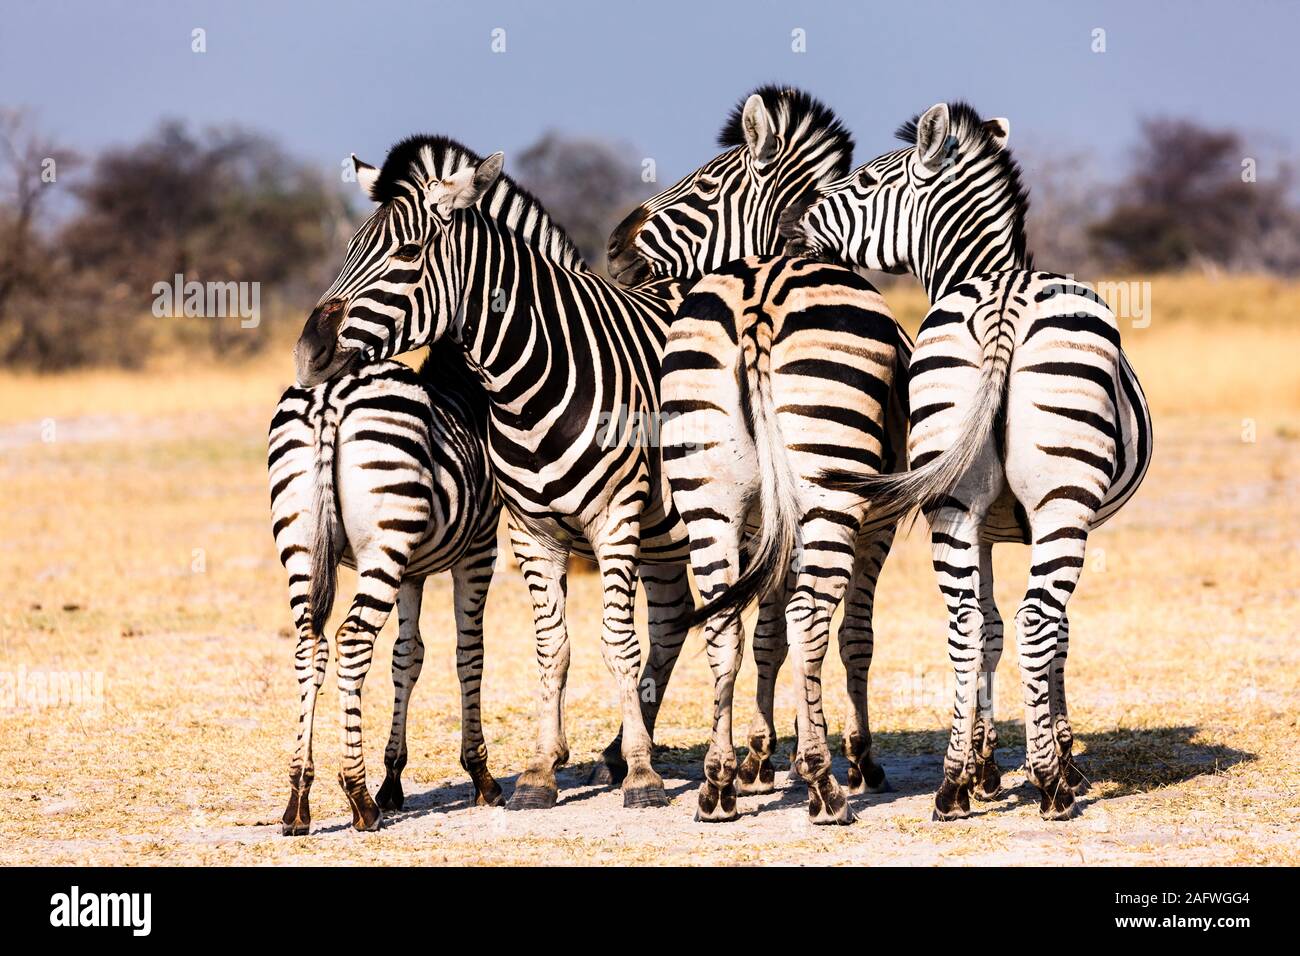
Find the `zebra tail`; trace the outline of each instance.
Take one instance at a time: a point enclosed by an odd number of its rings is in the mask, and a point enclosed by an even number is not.
[[[338,435],[339,413],[327,399],[320,418],[317,423],[315,477],[313,490],[312,539],[309,603],[313,633],[319,635],[325,627],[336,597],[339,524],[336,497],[335,454]]]
[[[974,463],[1002,416],[1014,339],[1012,324],[1000,316],[995,332],[986,340],[981,359],[981,376],[955,443],[935,458],[911,470],[889,474],[861,473],[846,469],[828,469],[822,472],[821,479],[826,486],[850,491],[860,495],[867,501],[871,512],[890,515],[901,521],[938,502],[950,494]]]
[[[777,590],[782,585],[789,571],[799,534],[800,505],[781,430],[775,414],[776,406],[772,395],[770,374],[772,326],[765,321],[755,328],[752,354],[742,356],[736,382],[742,391],[742,405],[748,410],[747,421],[757,449],[761,524],[752,559],[733,584],[693,612],[691,626],[702,624],[718,616],[724,616],[724,625],[737,618],[751,602]]]

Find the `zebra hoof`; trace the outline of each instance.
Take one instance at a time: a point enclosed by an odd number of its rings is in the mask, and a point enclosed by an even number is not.
[[[382,824],[382,813],[370,795],[363,780],[355,783],[348,783],[340,773],[339,780],[352,811],[352,824],[354,829],[364,832],[377,831]]]
[[[887,793],[893,790],[883,769],[879,765],[872,761],[862,768],[850,762],[847,777],[847,788],[849,793],[854,795]]]
[[[498,784],[494,779],[486,791],[479,791],[476,786],[475,805],[482,806],[497,807],[505,805],[505,801],[503,792]]]
[[[394,776],[390,773],[386,777],[377,794],[377,802],[380,809],[384,810],[399,811],[404,807],[404,794],[399,777]]]
[[[507,805],[508,809],[513,811],[534,810],[545,810],[553,808],[558,800],[558,787],[521,783],[516,785],[514,792]]]
[[[587,778],[587,786],[598,786],[617,787],[621,785],[627,776],[628,769],[626,764],[620,760],[612,761],[606,757],[596,762]]]
[[[932,819],[938,822],[945,822],[963,818],[970,813],[970,788],[968,784],[958,784],[946,778],[935,795],[935,804]]]
[[[743,795],[754,795],[769,794],[775,791],[775,772],[769,757],[760,757],[751,750],[738,769],[734,787],[737,793]]]
[[[831,774],[827,774],[819,780],[809,782],[809,802],[808,809],[810,821],[816,825],[849,825],[854,822],[855,816],[844,794],[843,790]]]
[[[984,802],[996,801],[1002,793],[1001,780],[1001,771],[991,757],[978,766],[976,772],[976,781],[971,794],[977,801]]]
[[[304,836],[308,834],[310,829],[310,814],[307,790],[294,787],[291,792],[288,804],[281,821],[281,833],[285,836]]]
[[[1041,818],[1048,821],[1062,821],[1070,819],[1073,815],[1075,810],[1073,793],[1066,783],[1063,777],[1059,777],[1055,783],[1047,787],[1040,788],[1041,797],[1039,810]]]
[[[698,793],[698,800],[694,821],[704,823],[717,823],[728,822],[738,818],[737,803],[737,789],[734,783],[720,787],[706,779]]]
[[[649,768],[630,773],[623,783],[624,807],[632,809],[667,807],[670,802],[663,785],[662,778],[655,772]]]

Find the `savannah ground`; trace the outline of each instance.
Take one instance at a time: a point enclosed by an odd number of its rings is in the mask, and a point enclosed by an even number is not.
[[[1007,796],[958,823],[930,822],[950,712],[944,611],[919,529],[895,546],[879,587],[871,684],[872,730],[895,792],[851,799],[859,820],[852,828],[812,828],[801,788],[740,800],[741,821],[716,827],[691,821],[711,712],[711,680],[698,633],[688,641],[663,707],[656,741],[672,807],[628,812],[617,792],[582,787],[588,767],[617,729],[613,684],[599,656],[597,578],[575,570],[570,583],[571,668],[567,717],[572,757],[555,810],[518,814],[466,805],[470,787],[458,764],[459,724],[448,579],[430,580],[422,618],[428,656],[411,715],[406,810],[389,816],[378,834],[353,833],[338,785],[338,722],[332,670],[318,708],[313,834],[295,840],[278,835],[296,718],[293,647],[282,572],[271,545],[264,464],[266,428],[274,402],[292,374],[286,348],[243,367],[161,366],[148,374],[102,371],[50,377],[0,375],[0,755],[0,864],[356,863],[787,863],[1276,864],[1300,862],[1300,767],[1297,760],[1300,443],[1300,287],[1261,279],[1155,278],[1150,287],[1150,326],[1124,325],[1124,344],[1155,413],[1156,459],[1137,498],[1090,539],[1088,566],[1071,608],[1070,706],[1084,771],[1094,783],[1071,822],[1044,823],[1021,772],[1023,729],[1014,643],[1009,635],[995,692]],[[488,606],[483,711],[492,767],[508,794],[532,747],[535,678],[530,615],[519,571],[504,553]],[[366,749],[372,789],[379,786],[391,699],[388,656],[395,620],[383,635],[365,695]],[[995,549],[999,604],[1009,623],[1025,586],[1026,548]],[[832,649],[823,673],[832,732],[846,710],[842,665]],[[777,696],[783,766],[793,725],[793,690],[787,670]],[[753,714],[754,669],[747,660],[736,695],[741,730]],[[923,303],[911,291],[886,296],[913,330]]]

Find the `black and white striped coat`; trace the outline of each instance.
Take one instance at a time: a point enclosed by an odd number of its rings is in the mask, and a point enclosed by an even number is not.
[[[924,509],[930,521],[935,570],[949,607],[949,647],[958,685],[944,783],[936,795],[936,815],[944,819],[967,812],[970,794],[990,799],[999,789],[991,683],[1002,645],[1002,623],[993,600],[991,544],[1010,540],[1031,544],[1030,582],[1015,619],[1026,713],[1028,774],[1042,791],[1041,813],[1052,819],[1070,815],[1074,790],[1085,782],[1074,760],[1063,678],[1069,635],[1066,606],[1082,572],[1087,535],[1131,498],[1148,468],[1152,446],[1151,422],[1144,396],[1121,348],[1117,317],[1089,288],[1067,277],[1031,269],[1024,233],[1025,194],[1006,145],[1009,126],[1003,119],[983,120],[968,105],[940,103],[898,131],[907,147],[882,155],[829,187],[787,229],[798,248],[878,269],[909,269],[921,279],[932,301],[913,352],[910,387],[910,471],[901,477],[842,472],[830,478],[888,510]]]
[[[603,590],[601,652],[618,685],[624,733],[606,752],[614,776],[626,765],[623,794],[628,806],[666,806],[662,781],[652,768],[650,735],[669,673],[687,633],[692,602],[686,575],[687,537],[651,440],[659,414],[659,368],[668,325],[680,298],[677,282],[659,282],[625,291],[592,271],[538,202],[503,174],[500,153],[483,159],[445,137],[416,137],[393,147],[381,171],[359,163],[358,182],[379,207],[350,243],[347,263],[308,321],[296,349],[301,384],[329,380],[361,358],[374,361],[445,338],[463,345],[467,365],[489,395],[488,448],[498,485],[511,516],[511,538],[533,605],[541,683],[538,749],[510,799],[515,808],[553,806],[558,796],[555,771],[569,756],[562,712],[570,649],[565,614],[567,561],[571,552],[596,558]],[[650,656],[644,676],[634,622],[634,597],[639,576],[649,603]]]
[[[333,603],[338,563],[357,570],[357,591],[334,639],[344,729],[343,763],[339,776],[359,830],[379,827],[382,809],[400,809],[404,801],[400,777],[407,760],[406,711],[425,656],[418,623],[424,582],[428,575],[452,571],[457,638],[456,661],[462,701],[462,763],[473,779],[478,803],[499,804],[502,792],[487,768],[487,750],[481,728],[479,694],[483,665],[483,612],[495,560],[500,507],[484,447],[487,402],[480,388],[461,369],[453,350],[443,346],[429,355],[421,375],[401,363],[387,361],[365,366],[312,388],[290,387],[281,398],[270,428],[268,462],[274,535],[281,560],[288,572],[290,602],[298,635],[296,665],[301,707],[297,748],[291,764],[291,797],[282,822],[285,834],[304,835],[310,826],[308,795],[313,775],[312,738],[315,701],[323,682],[329,647],[324,628]],[[377,636],[397,603],[400,630],[393,651],[394,710],[385,757],[386,776],[375,804],[366,787],[361,731],[361,693]]]
[[[726,151],[630,214],[610,239],[611,269],[622,278],[649,275],[704,276],[688,295],[673,322],[663,369],[665,469],[673,486],[674,502],[689,526],[696,582],[706,603],[700,612],[715,678],[715,724],[698,805],[701,820],[734,819],[736,793],[764,793],[773,789],[774,683],[788,646],[799,658],[799,741],[795,765],[810,785],[810,812],[815,822],[849,822],[852,814],[831,773],[819,670],[830,638],[830,617],[847,593],[848,601],[839,639],[851,708],[843,739],[852,792],[885,789],[884,773],[872,757],[867,702],[867,677],[873,650],[871,619],[876,581],[893,539],[894,523],[873,521],[861,499],[820,481],[825,468],[848,465],[873,471],[894,468],[905,440],[905,373],[910,344],[871,283],[841,266],[781,255],[781,213],[816,187],[847,172],[853,141],[828,109],[801,91],[765,86],[735,110],[719,138]],[[753,643],[758,670],[758,708],[744,765],[736,766],[731,729],[731,693],[741,656],[740,610],[753,598],[763,598]],[[748,569],[740,570],[748,524],[759,528]]]

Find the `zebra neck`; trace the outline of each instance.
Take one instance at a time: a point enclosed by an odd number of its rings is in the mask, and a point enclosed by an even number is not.
[[[1027,268],[1026,255],[1017,252],[1015,242],[1009,237],[997,235],[992,238],[981,235],[962,235],[936,248],[921,251],[917,257],[920,266],[913,270],[925,288],[930,302],[935,302],[961,283],[977,276]]]

